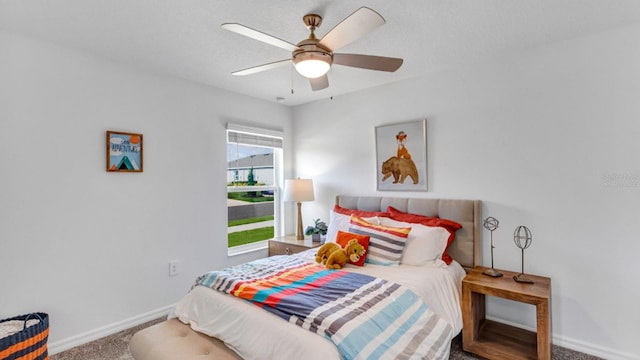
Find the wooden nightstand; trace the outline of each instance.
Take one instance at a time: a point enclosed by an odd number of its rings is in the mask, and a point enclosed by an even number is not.
[[[463,279],[462,286],[463,344],[464,350],[489,359],[542,359],[547,360],[551,358],[550,323],[549,301],[550,297],[550,278],[526,274],[535,284],[527,284],[515,282],[512,277],[518,273],[500,270],[505,276],[497,278],[483,275],[484,267],[476,267]],[[485,299],[486,295],[499,297],[515,301],[536,305],[537,332],[533,332],[485,319]]]
[[[312,242],[311,238],[303,240],[297,240],[295,235],[287,235],[287,236],[275,238],[269,240],[269,245],[268,256],[281,255],[289,255],[307,250],[313,248],[321,246],[321,243],[317,242]]]

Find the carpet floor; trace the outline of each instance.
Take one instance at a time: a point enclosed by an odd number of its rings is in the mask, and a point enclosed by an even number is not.
[[[128,345],[131,338],[134,333],[142,329],[165,320],[161,318],[140,325],[88,343],[51,356],[50,360],[134,360],[129,351]],[[554,345],[552,348],[552,360],[599,360],[600,358],[588,355],[563,348]],[[481,359],[462,350],[461,334],[453,339],[451,347],[450,360],[472,360]]]

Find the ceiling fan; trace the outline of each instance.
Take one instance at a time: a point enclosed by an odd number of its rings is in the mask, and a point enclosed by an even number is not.
[[[384,24],[385,20],[378,12],[366,7],[361,7],[333,28],[320,39],[316,38],[315,32],[322,22],[322,16],[315,14],[308,14],[303,17],[303,21],[310,32],[309,37],[296,44],[291,43],[262,32],[237,23],[225,23],[220,26],[225,29],[286,50],[291,51],[291,58],[256,66],[233,72],[232,75],[248,75],[272,69],[293,63],[298,72],[309,79],[313,91],[322,90],[329,86],[327,72],[333,64],[380,71],[395,72],[402,64],[404,59],[369,55],[333,53],[335,51],[356,40]]]

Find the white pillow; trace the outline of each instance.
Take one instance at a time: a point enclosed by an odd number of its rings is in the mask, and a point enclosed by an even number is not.
[[[403,222],[384,217],[379,218],[380,225],[398,227],[410,227],[412,228],[409,234],[400,263],[410,265],[422,265],[431,264],[442,257],[443,252],[445,251],[450,233],[444,227],[432,227],[419,224]]]
[[[330,211],[330,215],[328,227],[326,237],[326,242],[336,242],[337,234],[339,230],[346,232],[349,232],[350,222],[350,215],[346,215],[335,212],[332,208]],[[372,217],[362,218],[368,222],[379,225],[380,223],[377,217]]]

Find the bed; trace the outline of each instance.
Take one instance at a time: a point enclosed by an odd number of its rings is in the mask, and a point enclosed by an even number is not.
[[[326,360],[343,358],[345,350],[328,336],[319,336],[309,330],[310,324],[297,326],[281,319],[278,315],[250,304],[246,300],[213,290],[202,283],[191,290],[178,304],[171,319],[135,334],[130,343],[132,354],[136,360],[188,359],[193,358],[229,359],[240,358],[248,359],[297,358]],[[437,330],[448,335],[439,337],[437,341],[449,341],[433,358],[447,358],[450,339],[461,331],[462,325],[460,306],[460,285],[465,272],[480,263],[480,235],[481,225],[480,200],[427,199],[390,197],[367,197],[342,195],[336,197],[336,207],[368,212],[386,212],[389,207],[402,214],[414,214],[450,220],[462,226],[455,233],[455,240],[449,245],[447,252],[454,260],[447,266],[440,260],[422,264],[402,264],[395,266],[368,264],[362,267],[346,265],[345,269],[349,276],[373,276],[408,289],[410,293],[418,295],[439,321],[437,326],[447,324],[447,330]],[[286,261],[300,265],[304,261],[314,262],[314,250],[287,257]],[[406,339],[402,338],[393,342],[401,342]],[[371,248],[371,254],[375,254],[375,249]],[[269,258],[265,262],[278,260]],[[352,224],[352,229],[358,229]]]

